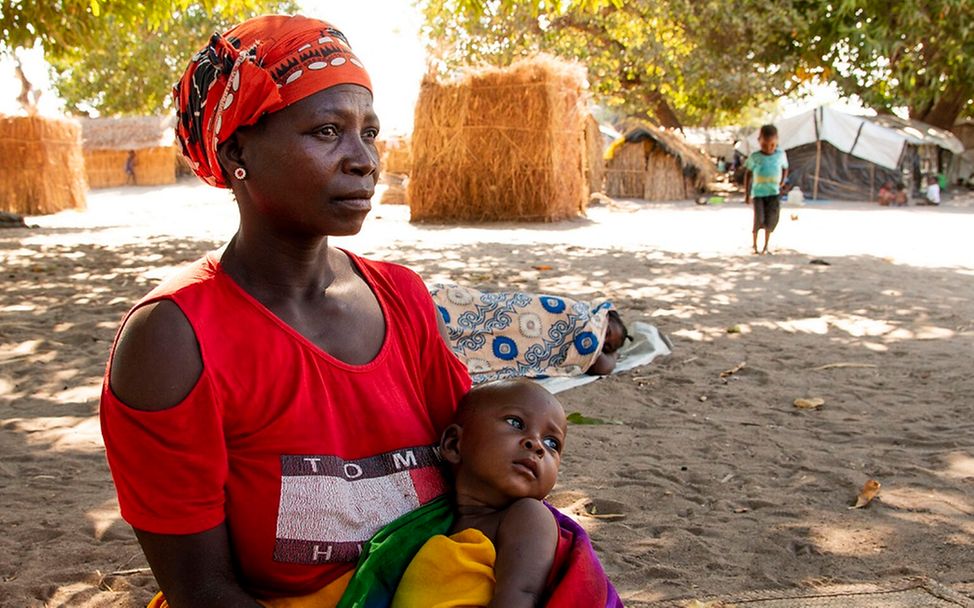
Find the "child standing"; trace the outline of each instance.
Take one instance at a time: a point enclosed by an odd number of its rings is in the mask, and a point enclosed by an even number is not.
[[[759,253],[757,245],[758,231],[763,228],[765,232],[764,247],[760,253],[769,254],[769,239],[778,222],[780,211],[780,203],[781,189],[788,174],[788,162],[785,153],[777,148],[778,134],[776,127],[769,124],[761,127],[759,135],[760,150],[750,155],[745,164],[745,174],[744,185],[747,204],[754,203],[754,218],[752,234],[752,247],[754,255]]]

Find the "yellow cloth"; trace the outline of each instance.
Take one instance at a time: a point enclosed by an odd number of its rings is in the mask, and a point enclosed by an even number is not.
[[[496,557],[495,549],[490,540],[480,531],[470,528],[449,536],[437,535],[427,541],[410,563],[393,598],[392,608],[475,608],[486,607],[492,599],[495,585],[494,568]]]
[[[267,608],[334,608],[337,604],[349,583],[354,571],[350,571],[319,590],[305,596],[262,600],[257,601]],[[161,591],[148,603],[147,608],[170,608]]]

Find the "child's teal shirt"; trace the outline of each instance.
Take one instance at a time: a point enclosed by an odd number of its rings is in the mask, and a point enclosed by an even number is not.
[[[780,184],[782,179],[783,171],[788,168],[788,162],[786,154],[779,148],[769,155],[759,151],[754,152],[747,158],[745,167],[752,172],[751,189],[751,197],[757,197],[774,196],[780,194]]]

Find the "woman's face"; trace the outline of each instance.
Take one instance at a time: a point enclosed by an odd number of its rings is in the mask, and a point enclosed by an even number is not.
[[[239,130],[236,134],[238,161],[248,172],[245,180],[230,179],[241,203],[241,221],[255,220],[284,232],[303,236],[350,235],[357,233],[371,208],[370,200],[377,180],[379,159],[376,145],[379,123],[372,106],[372,94],[366,89],[356,85],[340,85],[319,92],[265,117],[256,126]],[[232,175],[234,166],[227,171]]]

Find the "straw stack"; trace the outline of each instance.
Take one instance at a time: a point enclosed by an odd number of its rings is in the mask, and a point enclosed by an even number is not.
[[[429,76],[423,81],[417,105],[411,147],[413,164],[408,189],[412,221],[498,221],[505,220],[554,221],[584,214],[587,194],[583,164],[585,146],[583,126],[585,74],[583,68],[546,56],[539,56],[516,63],[505,69],[489,68],[469,72],[455,81],[441,81]]]
[[[122,186],[130,183],[125,169],[129,153],[135,151],[134,184],[143,186],[173,184],[176,180],[178,151],[174,144],[173,117],[143,117],[104,118],[83,120],[85,166],[90,187],[95,188]]]
[[[405,137],[391,137],[378,142],[381,164],[381,169],[383,173],[389,173],[401,176],[409,175],[411,168],[410,141]]]
[[[0,165],[0,210],[25,215],[49,214],[66,209],[84,209],[86,187],[81,142],[81,128],[76,121],[31,117],[0,117],[0,155],[4,160]]]
[[[590,114],[585,117],[584,124],[584,132],[586,148],[585,163],[585,175],[590,194],[604,191],[605,168],[603,138],[600,130],[598,121]]]

